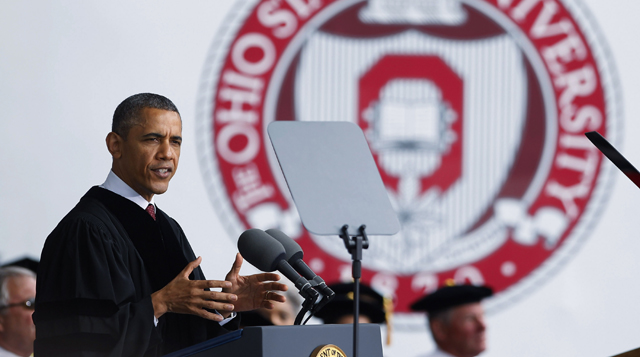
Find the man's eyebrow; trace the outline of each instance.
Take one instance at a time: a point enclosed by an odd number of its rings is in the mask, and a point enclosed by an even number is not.
[[[148,133],[143,135],[142,138],[163,138],[167,136],[159,133],[151,132],[153,133]],[[181,136],[178,135],[170,136],[171,140],[177,140],[181,141],[183,140]]]
[[[151,132],[153,133],[148,133],[142,136],[144,138],[161,138],[165,136],[159,133],[155,133]]]

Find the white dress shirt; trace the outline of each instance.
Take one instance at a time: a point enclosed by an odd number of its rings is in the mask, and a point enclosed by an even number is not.
[[[111,170],[110,170],[106,180],[100,187],[106,189],[123,197],[133,202],[145,210],[149,204],[153,204],[154,212],[156,208],[153,195],[149,202],[129,186]],[[237,316],[236,312],[232,312],[230,316],[218,323],[222,326]],[[154,315],[154,323],[157,327],[158,320]],[[0,357],[4,356],[0,354]]]
[[[100,187],[101,187],[119,195],[135,203],[140,206],[144,211],[149,204],[153,204],[155,211],[154,197],[151,198],[151,201],[148,201],[130,187],[112,171],[110,170],[106,180]]]

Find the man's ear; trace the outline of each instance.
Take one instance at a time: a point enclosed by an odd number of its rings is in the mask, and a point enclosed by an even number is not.
[[[106,138],[106,143],[108,150],[114,159],[119,159],[122,155],[122,144],[123,140],[121,136],[114,132],[110,132]]]
[[[434,319],[433,321],[430,321],[430,328],[435,340],[438,341],[442,340],[445,336],[445,327],[443,323],[443,322],[438,319]]]

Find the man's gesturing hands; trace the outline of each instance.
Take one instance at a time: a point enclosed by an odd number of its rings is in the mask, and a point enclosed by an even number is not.
[[[200,265],[203,258],[199,257],[190,263],[168,284],[160,290],[151,295],[155,315],[157,319],[167,312],[191,314],[215,321],[220,321],[229,316],[232,311],[247,311],[263,307],[269,309],[273,308],[273,302],[282,302],[286,301],[285,297],[274,291],[287,291],[287,285],[275,282],[281,278],[278,274],[270,273],[264,273],[247,276],[238,275],[243,261],[242,256],[238,253],[231,269],[224,281],[210,280],[189,280],[189,276],[194,269]],[[222,288],[222,292],[206,290],[209,288]],[[218,311],[221,315],[205,310],[206,309]]]
[[[261,308],[273,309],[273,302],[285,302],[286,298],[275,291],[287,291],[288,287],[284,284],[276,282],[280,279],[280,275],[273,273],[263,273],[246,276],[240,276],[239,274],[243,261],[241,254],[237,253],[234,263],[230,271],[225,278],[225,280],[231,282],[232,286],[228,288],[223,288],[221,291],[237,295],[238,300],[234,303],[235,311],[248,311]]]
[[[205,290],[208,288],[221,288],[230,287],[231,283],[227,281],[207,280],[189,280],[189,276],[194,269],[200,265],[202,258],[200,257],[191,262],[168,284],[165,287],[151,295],[154,311],[154,315],[158,318],[167,312],[190,314],[197,315],[211,320],[220,321],[224,319],[218,314],[206,310],[204,309],[232,311],[235,307],[230,303],[237,300],[237,296],[233,294]]]

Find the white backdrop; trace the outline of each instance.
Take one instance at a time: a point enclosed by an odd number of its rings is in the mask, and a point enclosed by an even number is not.
[[[179,170],[167,194],[157,197],[157,204],[180,222],[197,254],[202,255],[205,274],[211,278],[223,278],[232,262],[236,246],[223,229],[205,190],[196,152],[195,137],[196,96],[206,54],[233,2],[209,0],[175,1],[49,1],[4,2],[0,11],[0,131],[4,136],[0,141],[3,164],[0,173],[0,263],[27,255],[38,257],[45,238],[57,223],[91,186],[103,182],[110,166],[110,158],[104,143],[113,111],[119,102],[131,94],[142,92],[162,93],[174,101],[182,113],[184,143]],[[640,347],[640,288],[638,284],[640,268],[640,218],[637,213],[640,191],[617,172],[616,183],[609,200],[591,235],[575,256],[528,296],[488,317],[488,351],[482,356],[607,356]],[[622,151],[629,160],[640,166],[640,124],[636,119],[640,114],[640,72],[637,60],[640,50],[636,35],[640,2],[624,0],[585,0],[585,5],[592,13],[610,47],[619,74],[623,97],[624,126]],[[433,348],[425,330],[394,335],[394,344],[385,352],[387,356],[414,356]]]

